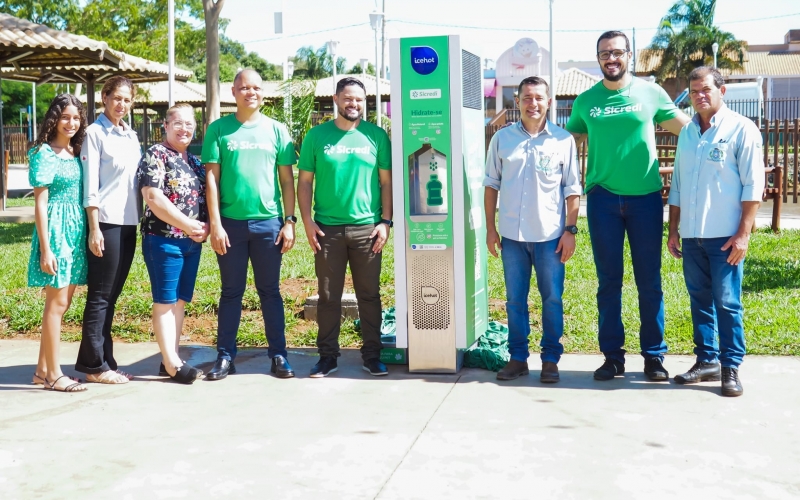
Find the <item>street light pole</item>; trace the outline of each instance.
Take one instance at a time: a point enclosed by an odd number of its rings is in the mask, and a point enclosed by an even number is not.
[[[168,99],[169,107],[174,106],[174,76],[175,54],[175,34],[174,30],[175,18],[175,7],[174,0],[169,0],[168,3]]]
[[[291,60],[287,60],[286,65],[286,72],[287,80],[285,84],[286,86],[286,95],[284,100],[285,110],[284,114],[287,126],[292,133],[293,129],[293,95],[292,80],[294,68],[294,64]]]
[[[370,15],[370,22],[373,29],[374,30],[376,71],[376,123],[380,128],[382,119],[381,114],[381,104],[380,81],[380,74],[379,65],[380,67],[379,50],[378,33],[382,26],[384,14],[382,12],[374,11]]]
[[[550,0],[549,5],[550,26],[549,30],[550,56],[550,75],[551,97],[552,101],[550,109],[550,121],[555,124],[557,120],[557,94],[556,71],[556,67],[554,47],[554,22],[553,20],[554,0]]]
[[[717,55],[719,47],[719,45],[716,41],[712,44],[712,48],[714,60],[714,68],[717,68]]]
[[[362,71],[362,83],[366,83],[366,79],[368,60],[367,58],[360,58],[360,64]],[[368,106],[367,101],[365,96],[365,101],[363,109],[362,118],[363,120],[367,120],[368,112]]]
[[[336,53],[338,45],[338,41],[331,40],[327,43],[329,52],[331,56],[332,64],[333,86],[333,92],[332,96],[336,94],[337,77],[336,66]],[[335,102],[332,98],[333,103],[333,107],[334,119],[338,117],[338,110]]]

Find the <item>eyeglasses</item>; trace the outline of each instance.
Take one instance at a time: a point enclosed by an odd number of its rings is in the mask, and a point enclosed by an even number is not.
[[[611,51],[605,50],[606,51],[601,51],[596,54],[600,60],[607,60],[613,57],[615,59],[620,59],[629,52],[626,50],[615,50]]]
[[[183,121],[173,121],[169,123],[172,128],[176,130],[183,130],[192,131],[195,129],[195,125],[193,122]]]

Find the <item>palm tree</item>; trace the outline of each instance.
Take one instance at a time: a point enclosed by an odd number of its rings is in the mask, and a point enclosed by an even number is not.
[[[293,61],[295,65],[294,74],[299,77],[307,79],[315,80],[327,77],[332,75],[331,55],[328,52],[327,47],[324,45],[316,50],[310,46],[301,47],[297,51]],[[346,61],[343,57],[338,57],[336,63],[337,74],[342,74],[346,72]]]
[[[262,106],[261,113],[282,123],[286,124],[298,153],[304,137],[312,125],[312,116],[318,109],[315,95],[316,87],[316,81],[292,79],[284,82],[278,87],[279,94],[284,97]],[[289,98],[289,106],[285,105],[285,99]]]
[[[733,34],[720,29],[714,25],[714,19],[716,0],[678,0],[662,19],[658,30],[647,49],[642,55],[642,61],[645,65],[653,58],[661,58],[653,72],[658,82],[662,84],[669,78],[676,78],[676,87],[680,88],[681,80],[687,80],[689,74],[694,68],[705,65],[713,65],[713,54],[712,45],[716,42],[719,46],[717,61],[717,68],[732,70],[741,69],[747,44],[743,41],[737,40]]]

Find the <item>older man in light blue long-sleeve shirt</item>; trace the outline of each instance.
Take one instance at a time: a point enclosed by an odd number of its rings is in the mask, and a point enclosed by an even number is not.
[[[574,138],[566,131],[546,120],[547,112],[551,102],[547,82],[537,76],[523,79],[519,87],[517,100],[521,113],[521,121],[496,133],[490,143],[486,164],[485,191],[485,208],[487,224],[487,243],[490,253],[497,257],[497,247],[501,248],[507,294],[510,362],[496,375],[499,380],[509,380],[528,374],[528,337],[530,330],[528,299],[532,269],[536,272],[538,289],[542,298],[542,362],[541,381],[550,383],[559,381],[557,364],[564,349],[559,340],[563,333],[563,309],[562,298],[565,274],[564,263],[573,255],[581,187]],[[499,196],[499,233],[495,223],[495,213]]]
[[[748,247],[750,233],[763,192],[765,180],[761,131],[749,119],[727,108],[722,100],[725,90],[723,78],[715,68],[701,66],[690,73],[690,99],[697,114],[682,130],[679,136],[674,173],[668,201],[670,205],[670,226],[668,248],[673,257],[683,258],[684,276],[690,297],[697,362],[689,371],[674,378],[680,384],[722,380],[721,392],[725,396],[739,396],[744,392],[737,373],[745,353],[742,294],[743,263]]]

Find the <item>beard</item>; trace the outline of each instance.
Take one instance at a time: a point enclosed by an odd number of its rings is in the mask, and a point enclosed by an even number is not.
[[[340,115],[347,120],[353,122],[357,121],[361,117],[361,113],[354,109],[348,110],[340,110]]]
[[[606,70],[604,66],[601,66],[601,71],[606,79],[612,82],[616,82],[620,80],[624,77],[627,72],[627,68],[620,65],[620,69],[617,75],[610,75]]]

